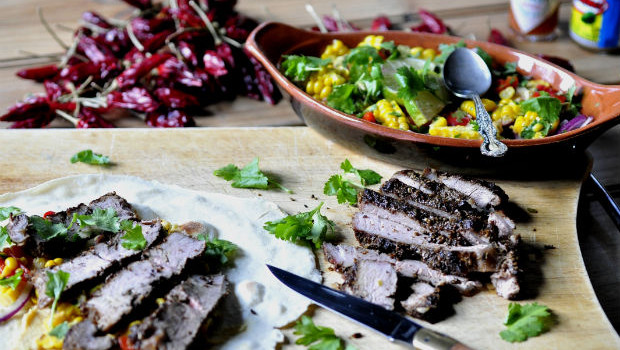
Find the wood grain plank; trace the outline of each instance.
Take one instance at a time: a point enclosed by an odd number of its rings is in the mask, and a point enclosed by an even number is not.
[[[96,130],[36,130],[22,131],[0,130],[0,137],[3,141],[3,150],[0,154],[0,193],[21,190],[60,176],[87,173],[109,173],[133,175],[179,185],[187,188],[225,193],[242,197],[257,196],[273,201],[289,213],[305,211],[322,201],[326,202],[324,213],[337,224],[337,232],[346,242],[354,242],[349,220],[355,209],[337,204],[334,198],[322,195],[323,184],[331,174],[340,172],[339,165],[346,157],[358,168],[372,168],[386,178],[405,165],[371,159],[362,153],[355,153],[323,138],[307,127],[294,128],[234,128],[167,130],[138,129]],[[523,209],[534,208],[530,221],[518,223],[517,232],[530,244],[540,247],[550,243],[557,249],[546,250],[540,265],[544,279],[535,301],[548,305],[558,316],[559,322],[550,332],[521,344],[511,345],[498,338],[509,302],[497,296],[491,289],[457,303],[456,315],[430,327],[451,335],[478,349],[523,349],[612,348],[620,346],[620,339],[611,327],[597,302],[582,261],[576,234],[576,215],[581,176],[558,175],[551,178],[526,182],[513,179],[495,179],[509,194],[511,201]],[[279,175],[282,183],[296,192],[291,195],[282,192],[235,189],[212,175],[213,170],[231,162],[242,165],[256,156],[260,156],[262,170]],[[400,347],[325,310],[319,309],[314,312],[316,322],[336,329],[338,333],[360,349],[396,349]],[[73,153],[86,147],[110,156],[116,165],[109,168],[99,168],[80,164],[72,165],[67,161]],[[326,283],[331,285],[339,280],[333,272],[326,272]],[[428,165],[414,160],[408,165],[420,169]],[[364,338],[351,340],[351,334],[361,332]],[[286,330],[289,339],[295,339],[291,330]],[[285,349],[302,349],[288,344]],[[321,259],[321,266],[325,272],[325,262]],[[576,169],[582,174],[587,169]]]

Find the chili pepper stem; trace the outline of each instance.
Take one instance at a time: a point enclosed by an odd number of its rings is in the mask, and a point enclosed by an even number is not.
[[[65,112],[61,110],[55,110],[55,113],[66,120],[72,123],[74,126],[77,125],[78,119]]]
[[[324,24],[316,12],[314,8],[311,4],[307,3],[305,6],[306,11],[307,11],[316,23],[321,33],[327,33],[328,31]]]
[[[66,50],[70,47],[67,44],[62,41],[51,27],[45,18],[43,14],[43,11],[41,7],[37,7],[37,12],[40,20],[42,24],[55,41],[64,49]]]
[[[71,45],[67,50],[67,51],[63,56],[60,63],[58,65],[59,68],[64,68],[67,64],[70,59],[75,53],[81,37],[82,33],[81,30],[76,36],[73,41]]]
[[[145,51],[144,50],[144,47],[137,38],[134,33],[132,27],[131,22],[128,22],[126,26],[128,36],[133,45],[141,52]]]
[[[203,21],[210,32],[214,39],[214,42],[216,46],[221,44],[222,40],[217,32],[214,27],[213,24],[208,17],[204,11],[192,0],[193,1],[189,1],[189,5],[192,7],[202,20]]]

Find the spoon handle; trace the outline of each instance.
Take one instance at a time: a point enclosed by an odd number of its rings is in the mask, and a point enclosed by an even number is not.
[[[487,156],[498,157],[503,156],[507,150],[507,146],[497,139],[497,130],[483,104],[479,96],[474,94],[473,99],[475,104],[476,114],[476,119],[479,128],[479,132],[483,138],[483,142],[480,149],[482,154]]]

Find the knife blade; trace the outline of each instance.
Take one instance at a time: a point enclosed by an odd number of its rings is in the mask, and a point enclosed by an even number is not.
[[[267,264],[267,266],[274,276],[289,288],[313,301],[317,304],[376,331],[387,337],[390,341],[404,343],[421,350],[467,350],[471,348],[447,336],[424,327],[394,312],[362,299],[328,287],[292,273]]]

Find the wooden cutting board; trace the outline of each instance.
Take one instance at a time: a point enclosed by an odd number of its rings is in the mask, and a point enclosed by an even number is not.
[[[0,193],[25,189],[58,177],[88,173],[108,173],[132,175],[193,189],[225,193],[243,197],[258,196],[274,202],[290,214],[316,207],[321,200],[326,202],[323,213],[336,223],[338,235],[347,242],[354,243],[350,221],[355,208],[337,204],[334,198],[323,195],[323,184],[332,174],[341,173],[339,165],[347,157],[355,167],[373,169],[387,179],[396,171],[406,167],[422,169],[430,164],[413,160],[408,164],[395,164],[352,152],[322,137],[306,127],[290,128],[242,128],[169,130],[137,129],[91,130],[32,130],[26,131],[0,130],[2,145],[0,156]],[[519,181],[488,178],[495,181],[505,189],[513,203],[529,214],[529,220],[517,222],[517,231],[528,244],[541,248],[543,257],[540,263],[542,278],[537,297],[530,300],[549,306],[557,316],[558,323],[550,332],[520,344],[509,344],[500,339],[498,333],[504,328],[502,324],[507,312],[508,301],[499,297],[490,288],[455,305],[456,315],[430,327],[450,335],[477,349],[599,349],[620,347],[620,339],[609,323],[597,301],[584,267],[578,244],[576,230],[576,213],[581,181],[588,167],[576,164],[575,175],[562,174],[542,180]],[[293,190],[294,195],[276,191],[233,189],[223,180],[212,175],[214,170],[229,163],[244,165],[259,156],[261,169],[278,177],[283,185]],[[317,324],[334,328],[338,334],[359,349],[385,349],[400,348],[370,331],[325,310],[317,309],[311,311]],[[84,148],[110,156],[116,165],[105,168],[70,163],[68,158]],[[325,284],[332,285],[340,281],[334,272],[325,272]],[[288,342],[283,348],[295,348],[293,330],[287,329]],[[323,271],[328,267],[319,253],[319,262]],[[445,168],[442,163],[434,161],[432,166]],[[354,333],[360,333],[362,338],[353,338]],[[546,245],[554,249],[542,249]]]

